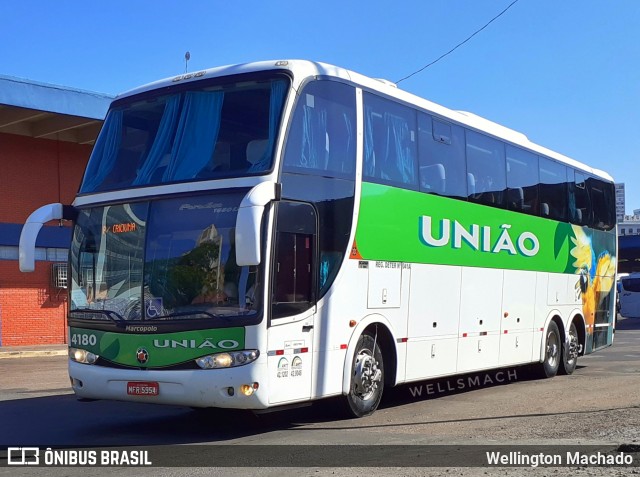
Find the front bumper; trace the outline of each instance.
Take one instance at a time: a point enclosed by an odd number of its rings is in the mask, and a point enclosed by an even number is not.
[[[102,366],[82,364],[69,360],[69,373],[73,390],[78,397],[92,399],[100,399],[165,404],[195,407],[213,407],[243,409],[264,409],[268,407],[268,387],[266,365],[259,361],[243,366],[226,369],[196,370],[158,370],[116,369]],[[157,382],[159,386],[159,394],[154,396],[136,396],[127,394],[127,382]],[[239,391],[240,385],[258,383],[258,389],[250,396],[246,396]],[[228,390],[233,388],[233,394]]]

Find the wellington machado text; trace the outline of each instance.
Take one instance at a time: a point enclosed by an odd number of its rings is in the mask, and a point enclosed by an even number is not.
[[[540,466],[562,466],[569,465],[592,466],[628,466],[637,465],[634,461],[634,455],[622,452],[608,453],[596,452],[584,453],[577,451],[569,451],[564,453],[552,454],[539,453],[529,454],[525,452],[516,451],[514,452],[486,452],[487,463],[491,466],[529,466],[534,468]]]

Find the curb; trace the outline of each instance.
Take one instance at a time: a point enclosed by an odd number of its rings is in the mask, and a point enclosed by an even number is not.
[[[14,349],[8,350],[3,350],[0,347],[0,359],[22,358],[37,357],[65,356],[68,354],[68,348],[66,347],[63,349],[51,349],[53,348],[37,350],[39,349],[28,349],[18,350]]]

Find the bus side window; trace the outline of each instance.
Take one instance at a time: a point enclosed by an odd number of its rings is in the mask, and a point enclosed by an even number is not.
[[[371,94],[365,93],[364,99],[365,105],[365,134],[364,143],[365,155],[363,176],[367,179],[380,183],[414,190],[418,189],[417,165],[416,113],[413,109],[389,100],[383,99]]]
[[[356,132],[355,93],[352,87],[332,81],[315,81],[308,84],[299,96],[287,138],[287,145],[284,157],[284,171],[289,172],[351,179],[355,177]]]
[[[519,211],[529,214],[538,215],[538,191],[539,173],[538,156],[534,154],[519,148],[507,145],[506,149],[507,161],[507,209]]]
[[[591,199],[593,211],[593,227],[602,230],[610,230],[615,227],[616,219],[614,212],[615,208],[615,190],[614,185],[592,177],[587,178],[587,186]]]
[[[443,122],[424,113],[418,113],[418,134],[420,177],[420,191],[456,198],[466,199],[469,179],[466,173],[466,166],[464,152],[464,130],[459,126]]]
[[[539,156],[539,193],[540,215],[546,218],[563,221],[567,221],[567,176],[568,174],[566,166],[545,157]]]
[[[587,187],[587,177],[584,173],[570,169],[569,172],[569,221],[578,225],[590,225],[591,221],[592,210],[591,201]]]
[[[503,207],[506,185],[505,149],[502,142],[470,130],[466,130],[466,143],[467,169],[475,178],[475,193],[469,193],[469,200],[475,202],[495,207]]]

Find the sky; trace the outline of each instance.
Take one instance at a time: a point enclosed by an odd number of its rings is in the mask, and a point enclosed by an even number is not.
[[[87,1],[55,0],[0,1],[0,74],[84,90],[116,94],[150,82],[185,72],[185,52],[190,51],[189,71],[256,60],[305,59],[330,63],[373,77],[397,81],[433,61],[470,36],[509,5],[514,0],[313,0],[255,0],[233,1],[211,0],[97,0]],[[530,140],[606,172],[626,187],[626,213],[640,207],[640,0],[519,0],[507,12],[457,50],[420,73],[400,83],[398,87],[450,108],[471,112],[526,134]]]

